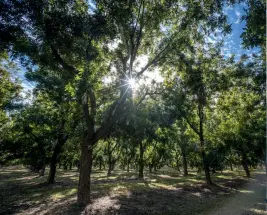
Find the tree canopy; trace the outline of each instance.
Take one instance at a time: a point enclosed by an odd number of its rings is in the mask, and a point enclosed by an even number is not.
[[[265,5],[262,0],[252,1],[244,1],[247,6],[243,19],[247,22],[241,37],[245,48],[259,47],[263,51],[252,56],[243,55],[237,60],[224,54],[222,43],[208,43],[206,39],[216,32],[224,36],[231,32],[231,27],[223,10],[225,3],[232,4],[236,1],[209,0],[205,1],[139,0],[132,1],[126,0],[111,1],[105,0],[90,1],[80,0],[2,0],[0,4],[0,46],[1,50],[0,85],[0,164],[21,163],[43,176],[46,166],[51,167],[47,181],[50,185],[55,182],[57,165],[66,169],[76,166],[79,170],[78,203],[87,205],[90,201],[90,185],[92,168],[109,166],[107,175],[111,175],[115,167],[124,169],[137,168],[140,180],[144,178],[144,170],[147,166],[150,172],[168,166],[177,170],[183,169],[184,176],[188,176],[188,168],[195,168],[200,172],[204,171],[207,184],[212,185],[212,173],[237,165],[242,166],[247,176],[250,177],[250,168],[263,164],[266,155],[265,144],[265,62]],[[24,68],[26,79],[34,84],[31,94],[23,97],[21,83],[12,77],[12,70],[19,70],[15,62]]]

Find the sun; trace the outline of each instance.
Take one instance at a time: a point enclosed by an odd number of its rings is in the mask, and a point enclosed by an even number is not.
[[[130,78],[126,81],[128,82],[130,88],[134,89],[136,86],[136,80],[134,78]]]

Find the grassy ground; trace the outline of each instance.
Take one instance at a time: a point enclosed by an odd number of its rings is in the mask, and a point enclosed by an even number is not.
[[[0,214],[44,214],[48,215],[57,214],[106,214],[110,215],[114,214],[131,215],[136,214],[140,215],[145,214],[162,215],[207,214],[212,208],[216,208],[230,196],[239,192],[247,192],[242,188],[249,179],[243,178],[243,171],[217,173],[212,176],[216,186],[206,186],[203,175],[198,175],[194,172],[190,172],[189,177],[184,177],[175,171],[168,169],[164,169],[151,174],[145,173],[145,180],[137,180],[137,172],[114,171],[111,177],[106,177],[106,171],[93,171],[92,178],[92,199],[93,203],[85,208],[79,207],[76,203],[76,199],[78,179],[78,174],[76,170],[68,171],[58,170],[55,185],[49,185],[45,184],[47,173],[45,177],[38,177],[38,174],[32,173],[25,168],[16,166],[17,167],[9,167],[0,169]]]

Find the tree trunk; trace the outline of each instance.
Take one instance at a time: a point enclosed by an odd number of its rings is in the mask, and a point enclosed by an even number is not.
[[[110,176],[111,175],[112,167],[112,155],[110,142],[108,140],[108,146],[107,150],[108,156],[108,169],[107,176]]]
[[[127,160],[127,172],[129,172],[130,166],[130,160]]]
[[[49,174],[47,182],[49,184],[53,184],[55,181],[56,167],[58,159],[58,155],[59,155],[65,142],[66,142],[64,138],[65,137],[60,137],[60,139],[54,149],[53,154],[51,159],[50,168]]]
[[[42,169],[41,169],[39,174],[40,178],[42,176],[44,176],[46,165],[44,160],[42,167]]]
[[[81,152],[80,167],[80,171],[78,189],[78,195],[77,200],[78,204],[83,205],[88,205],[86,204],[90,203],[90,180],[92,164],[92,144],[88,144],[86,140],[82,145],[81,148],[82,149]]]
[[[103,169],[102,168],[102,158],[100,158],[99,161],[99,170]]]
[[[208,161],[206,157],[205,148],[204,140],[203,129],[203,118],[204,120],[203,106],[199,104],[199,120],[200,118],[199,125],[199,134],[201,150],[202,160],[204,168],[205,175],[206,179],[206,183],[209,185],[211,185],[213,184],[210,176],[209,165]]]
[[[52,184],[55,182],[54,178],[55,180],[56,168],[56,163],[57,155],[55,155],[55,151],[54,150],[52,157],[50,165],[50,169],[49,174],[47,181],[48,184]]]
[[[108,169],[107,176],[110,176],[111,174],[112,168],[112,164],[110,160],[110,158],[108,164]]]
[[[156,166],[157,168],[156,164],[152,165],[154,166],[154,172],[158,171],[157,170]]]
[[[178,172],[182,172],[180,171],[179,162],[179,157],[177,156],[179,156],[176,152],[176,168]]]
[[[149,173],[153,173],[152,172],[153,165],[151,164],[149,164]]]
[[[233,170],[233,166],[231,162],[229,162],[230,168],[232,172]]]
[[[78,161],[77,164],[77,172],[80,172],[80,161]]]
[[[176,168],[178,172],[181,172],[180,168],[177,164]]]
[[[111,165],[111,170],[112,172],[115,168],[116,163],[117,159],[113,159],[115,160],[112,160]]]
[[[187,160],[186,157],[185,149],[182,149],[182,154],[183,164],[184,176],[187,176],[188,174]]]
[[[144,168],[144,162],[143,157],[144,151],[142,143],[142,141],[140,141],[139,146],[140,151],[139,164],[139,178],[142,179],[144,178],[143,172]]]
[[[210,176],[209,164],[207,160],[205,151],[204,146],[204,139],[202,129],[200,129],[200,138],[201,152],[202,158],[204,169],[206,179],[206,183],[209,185],[212,185],[213,184]]]
[[[203,163],[205,175],[207,184],[210,185],[212,185],[213,184],[210,176],[209,166],[208,162],[206,158],[206,154],[204,150],[203,149],[201,153],[202,157]]]
[[[63,170],[68,170],[68,166],[66,160],[63,165]]]
[[[242,157],[242,165],[247,177],[251,178],[249,177],[251,177],[250,172],[248,166],[247,158],[244,154]]]

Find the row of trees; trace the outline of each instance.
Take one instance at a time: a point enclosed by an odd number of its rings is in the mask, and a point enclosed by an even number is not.
[[[101,0],[94,2],[70,0],[48,1],[26,0],[28,1],[6,0],[0,2],[1,15],[0,33],[1,61],[1,99],[1,139],[0,160],[2,164],[16,162],[21,162],[43,175],[46,165],[51,166],[47,183],[54,183],[57,163],[67,169],[77,165],[80,172],[78,190],[78,203],[85,204],[90,203],[90,177],[93,164],[101,168],[107,164],[109,176],[116,165],[129,171],[129,167],[138,169],[140,178],[144,177],[144,169],[146,165],[151,171],[166,165],[179,169],[183,166],[184,175],[188,174],[188,166],[204,171],[207,183],[212,184],[210,172],[241,164],[249,177],[249,167],[264,163],[265,151],[265,120],[264,116],[265,90],[264,37],[249,23],[254,23],[255,13],[262,12],[263,1],[247,1],[248,11],[244,17],[247,21],[247,29],[243,35],[245,47],[259,46],[263,52],[252,57],[243,56],[236,62],[233,57],[227,59],[221,52],[221,44],[208,44],[205,39],[215,31],[224,34],[230,33],[230,27],[222,10],[225,2],[215,0],[203,1],[155,1],[149,0],[127,1],[111,1]],[[21,64],[26,70],[26,78],[36,84],[32,94],[20,98],[22,89],[18,82],[14,81],[9,71],[16,66],[9,63],[9,58],[19,59]],[[156,72],[161,73],[162,81],[150,75]],[[259,28],[266,28],[262,22]]]

